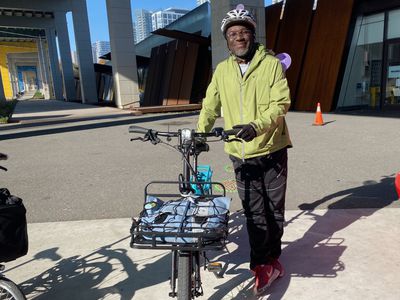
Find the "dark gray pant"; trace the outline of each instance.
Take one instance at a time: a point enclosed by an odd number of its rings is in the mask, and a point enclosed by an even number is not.
[[[285,200],[287,177],[287,149],[285,148],[269,155],[243,160],[230,156],[235,170],[238,193],[244,209],[247,222],[247,228],[251,250],[250,255],[250,268],[254,269],[257,265],[270,263],[272,259],[279,258],[281,251],[281,240],[283,233]]]

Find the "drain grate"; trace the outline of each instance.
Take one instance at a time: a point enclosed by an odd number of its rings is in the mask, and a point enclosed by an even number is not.
[[[225,188],[226,192],[231,192],[229,193],[236,192],[237,190],[236,181],[231,179],[232,180],[227,180],[221,181],[222,184]],[[220,192],[222,192],[222,190],[220,186],[215,186],[215,189]]]

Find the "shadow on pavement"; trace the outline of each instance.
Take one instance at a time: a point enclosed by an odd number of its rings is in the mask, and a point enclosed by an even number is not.
[[[140,123],[186,117],[195,115],[199,112],[185,112],[187,113],[171,114],[163,114],[137,118],[133,117],[128,119],[124,116],[118,115],[118,117],[125,117],[125,119],[116,121],[105,122],[101,123],[83,124],[72,126],[57,128],[40,129],[13,133],[0,134],[0,140],[16,139],[21,138],[25,138],[46,135],[56,134],[69,132],[104,128],[116,126],[136,124]],[[98,117],[75,118],[68,120],[46,121],[41,123],[37,122],[33,124],[19,125],[10,125],[13,127],[4,127],[0,130],[6,131],[6,130],[23,128],[62,124],[67,123],[74,123],[86,121],[100,120],[104,120],[108,118],[115,118],[115,116],[102,116]]]
[[[351,225],[358,220],[372,215],[376,211],[387,206],[397,199],[394,187],[394,176],[386,176],[379,182],[367,181],[361,186],[334,193],[312,203],[306,203],[299,206],[302,211],[284,223],[286,228],[290,226],[297,226],[296,222],[301,218],[313,219],[313,224],[307,230],[302,237],[290,242],[283,242],[284,246],[281,261],[285,268],[286,275],[272,284],[264,296],[268,299],[283,299],[292,277],[301,277],[305,278],[318,277],[329,279],[337,277],[347,267],[340,258],[349,245],[344,238],[334,237],[334,234]],[[253,276],[248,268],[249,256],[248,240],[245,225],[245,218],[242,212],[235,212],[231,217],[229,241],[232,252],[223,254],[218,260],[226,265],[225,274],[235,275],[232,279],[214,288],[216,292],[208,299],[213,300],[221,299],[232,293],[231,299],[254,299],[252,288],[254,284]],[[314,211],[322,203],[341,196],[345,197],[330,204],[327,211]],[[238,293],[231,292],[239,289]]]
[[[296,230],[301,236],[296,235],[283,241],[284,246],[281,261],[285,267],[286,275],[274,283],[263,296],[269,299],[283,299],[293,277],[334,279],[346,270],[346,264],[341,258],[346,249],[354,245],[340,236],[340,231],[362,218],[370,216],[380,209],[385,207],[397,199],[392,176],[385,176],[378,182],[366,181],[363,185],[335,193],[310,203],[301,204],[299,208],[304,209],[285,222],[286,231],[289,226],[302,226],[311,224],[302,231]],[[168,280],[170,269],[171,255],[163,253],[140,261],[133,260],[128,256],[126,247],[119,248],[117,244],[130,238],[129,236],[104,246],[84,256],[74,256],[63,258],[57,254],[57,247],[36,254],[33,260],[49,259],[57,263],[53,267],[20,284],[25,294],[36,299],[99,299],[111,295],[117,295],[122,299],[132,299],[138,290],[151,287]],[[243,211],[231,213],[229,228],[228,245],[229,252],[208,252],[207,256],[212,260],[216,259],[224,264],[222,275],[230,279],[212,281],[213,294],[207,299],[215,300],[230,296],[230,299],[254,299],[253,292],[254,279],[248,268],[249,254],[248,241]],[[328,210],[315,210],[323,203],[337,197],[344,197],[329,204]],[[19,268],[32,261],[13,267]],[[370,198],[376,199],[374,203]]]
[[[18,113],[26,114],[37,113],[53,112],[67,110],[73,111],[74,110],[88,110],[101,107],[100,105],[92,104],[84,104],[80,102],[57,100],[28,99],[20,99],[17,103],[18,109]]]
[[[4,131],[16,129],[29,128],[57,125],[68,124],[91,121],[102,120],[108,120],[125,118],[125,119],[130,117],[134,120],[134,117],[129,115],[121,114],[109,114],[105,115],[99,115],[80,117],[65,115],[47,116],[35,117],[35,121],[31,121],[31,118],[26,122],[14,124],[12,123],[6,126],[0,127],[0,131]],[[24,118],[19,118],[19,120],[24,120]]]
[[[130,257],[126,255],[128,250],[120,248],[114,248],[113,246],[129,238],[128,236],[113,243],[102,247],[91,253],[83,257],[77,256],[73,256],[66,258],[61,258],[56,252],[58,248],[54,248],[38,253],[33,259],[49,259],[53,261],[58,261],[55,266],[30,279],[19,284],[27,298],[44,299],[100,299],[110,295],[119,295],[119,299],[133,299],[136,291],[151,286],[155,285],[168,279],[169,271],[164,266],[170,263],[170,255],[165,255],[159,256],[156,261],[144,265],[140,272],[137,268],[138,262],[132,261]],[[109,276],[112,272],[116,272],[114,276]],[[143,260],[139,263],[143,265]],[[148,259],[157,258],[156,256]]]

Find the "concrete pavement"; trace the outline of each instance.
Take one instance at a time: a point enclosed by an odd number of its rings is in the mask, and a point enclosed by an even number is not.
[[[289,210],[285,217],[290,221],[285,228],[282,262],[286,268],[286,275],[274,283],[269,290],[261,299],[398,299],[398,287],[400,283],[399,238],[400,230],[399,226],[400,209],[334,209],[309,211]],[[130,225],[130,219],[99,220],[44,223],[35,223],[29,225],[30,249],[29,254],[7,265],[8,271],[6,275],[20,284],[29,299],[168,299],[171,254],[167,251],[130,249],[128,232]],[[249,271],[247,262],[248,250],[243,215],[233,212],[228,247],[229,252],[209,252],[210,257],[223,263],[225,271],[223,278],[216,278],[212,273],[202,270],[204,295],[201,299],[254,299],[251,290],[254,281]]]
[[[21,285],[29,299],[168,299],[168,284],[170,253],[163,251],[129,249],[129,217],[136,214],[142,203],[142,188],[149,179],[163,179],[180,170],[179,160],[172,151],[157,148],[151,145],[130,143],[127,128],[132,124],[162,129],[184,127],[193,128],[197,118],[194,114],[169,114],[134,117],[116,109],[53,101],[25,101],[18,104],[15,118],[22,122],[0,126],[0,150],[9,154],[8,173],[2,174],[2,183],[15,194],[23,198],[28,209],[30,248],[28,255],[6,265],[8,270],[6,275]],[[265,295],[264,299],[398,299],[396,291],[400,283],[400,260],[398,255],[400,227],[400,209],[394,189],[394,174],[400,170],[398,155],[398,131],[400,119],[329,114],[324,114],[324,120],[329,123],[322,127],[312,127],[313,114],[290,112],[287,119],[294,146],[289,153],[289,180],[283,260],[288,274],[275,283]],[[227,194],[233,198],[231,229],[228,246],[229,253],[209,253],[225,264],[224,277],[216,279],[212,273],[203,272],[204,299],[254,299],[251,295],[252,278],[247,269],[247,238],[235,191]],[[233,177],[220,143],[213,143],[211,152],[206,154],[206,161],[214,167],[216,180],[227,182]]]

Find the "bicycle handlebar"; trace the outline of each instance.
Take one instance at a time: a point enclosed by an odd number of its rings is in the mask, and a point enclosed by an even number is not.
[[[145,134],[147,133],[149,129],[148,129],[141,127],[133,125],[129,127],[129,133],[134,133]]]
[[[145,141],[150,140],[153,138],[157,138],[157,136],[172,137],[177,137],[181,135],[182,129],[175,132],[166,132],[149,129],[134,125],[129,126],[129,133],[136,133],[145,135]],[[235,129],[225,130],[220,127],[216,127],[211,131],[206,133],[204,132],[197,132],[193,131],[191,132],[193,137],[221,137],[222,140],[227,141],[229,140],[229,136],[236,135],[241,129]]]

